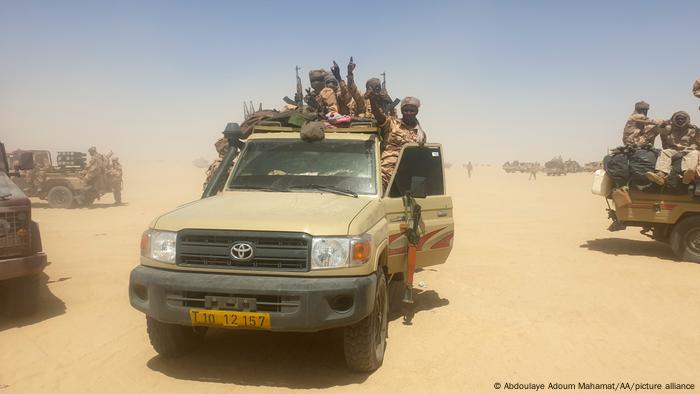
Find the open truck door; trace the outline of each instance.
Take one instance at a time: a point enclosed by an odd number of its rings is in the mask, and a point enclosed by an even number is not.
[[[419,222],[419,239],[416,245],[416,268],[441,264],[446,261],[452,249],[454,232],[453,207],[451,197],[446,194],[442,149],[440,144],[426,144],[422,146],[415,144],[407,144],[402,149],[396,169],[384,194],[383,202],[389,228],[388,264],[390,272],[402,272],[406,260],[408,248],[408,241],[401,226],[407,221],[403,198],[407,192],[412,193],[416,203],[421,206],[421,218]]]

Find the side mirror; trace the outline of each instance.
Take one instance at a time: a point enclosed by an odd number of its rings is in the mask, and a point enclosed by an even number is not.
[[[33,153],[31,152],[21,152],[18,159],[19,165],[14,169],[19,170],[30,170],[34,168],[34,160]]]
[[[427,198],[427,178],[423,177],[413,176],[411,180],[410,192],[412,197],[417,198]]]

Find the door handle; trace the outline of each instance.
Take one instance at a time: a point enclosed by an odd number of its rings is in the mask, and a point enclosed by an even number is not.
[[[438,211],[437,214],[438,217],[445,217],[449,214],[445,211]]]

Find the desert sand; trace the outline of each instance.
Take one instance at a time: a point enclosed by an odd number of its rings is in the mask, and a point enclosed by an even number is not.
[[[39,313],[24,319],[0,318],[0,393],[71,392],[260,392],[323,389],[333,392],[495,392],[494,383],[572,383],[583,382],[700,383],[700,265],[675,261],[668,247],[642,236],[634,229],[610,234],[603,199],[590,194],[591,174],[575,174],[528,181],[528,174],[506,174],[498,168],[477,166],[471,179],[459,168],[448,169],[448,187],[454,203],[456,230],[454,248],[447,263],[418,273],[415,282],[425,282],[416,297],[418,311],[410,327],[398,319],[390,321],[388,347],[384,364],[377,372],[367,375],[350,373],[345,367],[338,332],[291,334],[211,330],[204,345],[193,354],[173,361],[160,358],[148,343],[144,316],[129,305],[127,291],[129,272],[138,262],[139,235],[156,215],[199,197],[203,172],[187,163],[125,163],[125,206],[113,207],[107,195],[91,209],[57,210],[35,200],[34,217],[40,223],[45,250],[51,263],[45,272]]]

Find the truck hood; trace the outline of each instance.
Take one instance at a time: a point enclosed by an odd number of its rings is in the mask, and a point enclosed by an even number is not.
[[[283,193],[250,191],[237,191],[224,193],[187,204],[158,218],[154,225],[155,229],[174,231],[185,229],[228,229],[232,230],[304,232],[313,235],[348,235],[349,225],[355,216],[376,197],[362,196],[356,198],[328,193],[306,192],[287,192]]]

